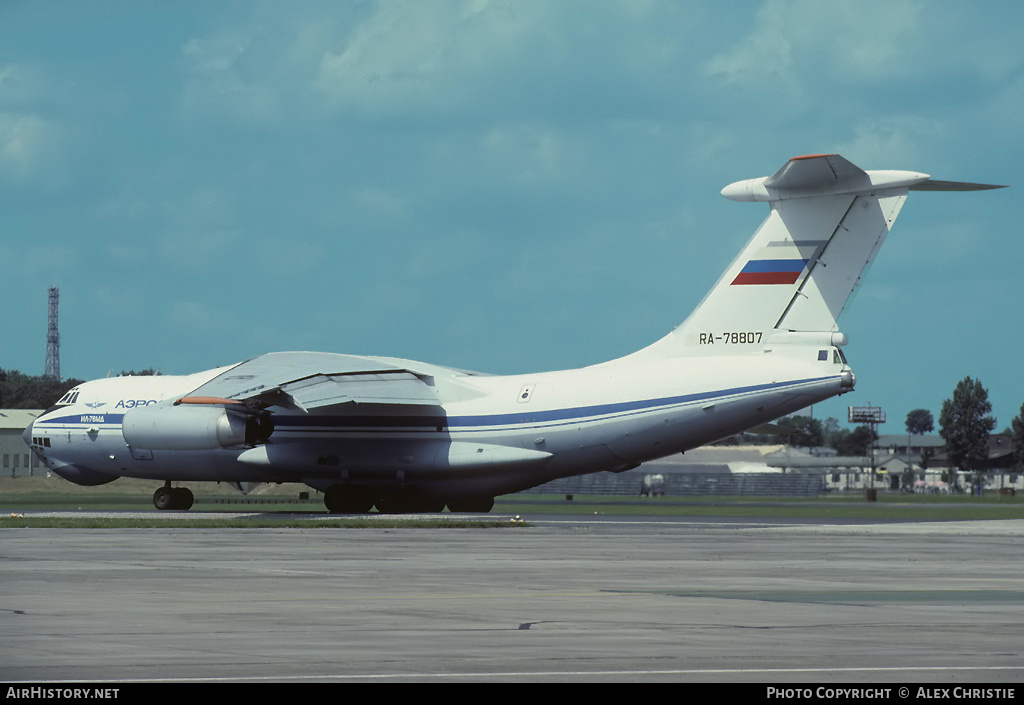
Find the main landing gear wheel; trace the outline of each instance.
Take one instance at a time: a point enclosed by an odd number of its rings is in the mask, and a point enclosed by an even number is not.
[[[334,485],[326,490],[324,494],[324,502],[330,514],[362,514],[369,513],[373,506],[374,500],[368,489],[364,487],[340,485]]]
[[[157,489],[154,493],[153,498],[154,506],[159,510],[188,510],[194,505],[194,495],[188,488],[174,488],[166,486]]]
[[[494,504],[494,497],[471,497],[447,501],[448,510],[453,513],[486,513],[490,512]]]
[[[386,514],[429,513],[438,513],[443,512],[445,505],[443,500],[413,492],[403,491],[401,492],[384,494],[376,499],[375,505],[379,513]]]

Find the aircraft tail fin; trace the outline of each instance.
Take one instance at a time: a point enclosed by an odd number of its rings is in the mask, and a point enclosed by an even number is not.
[[[772,176],[736,182],[721,191],[730,200],[769,202],[770,214],[690,317],[670,335],[641,352],[663,355],[733,353],[743,349],[754,351],[782,335],[796,340],[814,332],[814,340],[843,344],[836,320],[892,227],[910,190],[935,191],[967,191],[1002,187],[990,185],[931,180],[928,174],[904,171],[865,171],[837,154],[795,156]]]

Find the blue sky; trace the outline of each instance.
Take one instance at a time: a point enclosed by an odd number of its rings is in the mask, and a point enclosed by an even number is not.
[[[3,322],[0,367],[40,375],[44,367],[48,286],[60,286],[61,374],[87,379],[126,369],[158,368],[167,374],[195,372],[278,349],[390,355],[500,374],[578,367],[626,354],[661,337],[686,317],[767,214],[766,205],[730,203],[718,191],[732,181],[771,174],[793,155],[836,151],[866,169],[907,169],[946,179],[1012,184],[1016,189],[968,194],[915,193],[841,320],[858,383],[856,393],[816,406],[815,416],[845,418],[847,405],[882,405],[890,420],[880,432],[900,433],[907,411],[923,406],[936,414],[959,380],[970,374],[987,386],[1001,430],[1024,404],[1020,315],[1024,292],[1020,197],[1024,102],[1024,4],[1017,2],[828,2],[785,0],[746,3],[571,0],[394,0],[338,2],[95,0],[88,2],[7,0],[0,5],[0,251]]]

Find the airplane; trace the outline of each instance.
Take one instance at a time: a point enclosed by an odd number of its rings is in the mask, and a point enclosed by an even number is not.
[[[76,385],[24,431],[25,442],[52,472],[79,485],[100,485],[122,477],[163,480],[152,498],[156,509],[189,509],[195,500],[189,489],[171,483],[214,481],[238,484],[300,482],[322,492],[329,513],[465,512],[490,512],[496,496],[518,492],[558,478],[603,471],[623,472],[649,460],[683,452],[769,422],[855,388],[855,376],[842,349],[847,341],[836,320],[892,227],[910,191],[975,191],[1002,186],[933,180],[928,174],[905,171],[865,171],[837,154],[813,154],[791,158],[773,175],[726,185],[721,195],[736,201],[769,203],[769,215],[690,316],[669,334],[630,355],[584,368],[531,374],[487,375],[402,359],[313,352],[276,352],[192,375],[107,378]]]

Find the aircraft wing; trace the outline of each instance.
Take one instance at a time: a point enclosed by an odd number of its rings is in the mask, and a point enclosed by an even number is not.
[[[236,365],[178,400],[176,404],[244,405],[250,408],[280,406],[307,411],[345,404],[395,404],[434,405],[438,404],[430,376],[421,374],[374,359],[340,354],[303,352],[282,352],[265,354]]]

